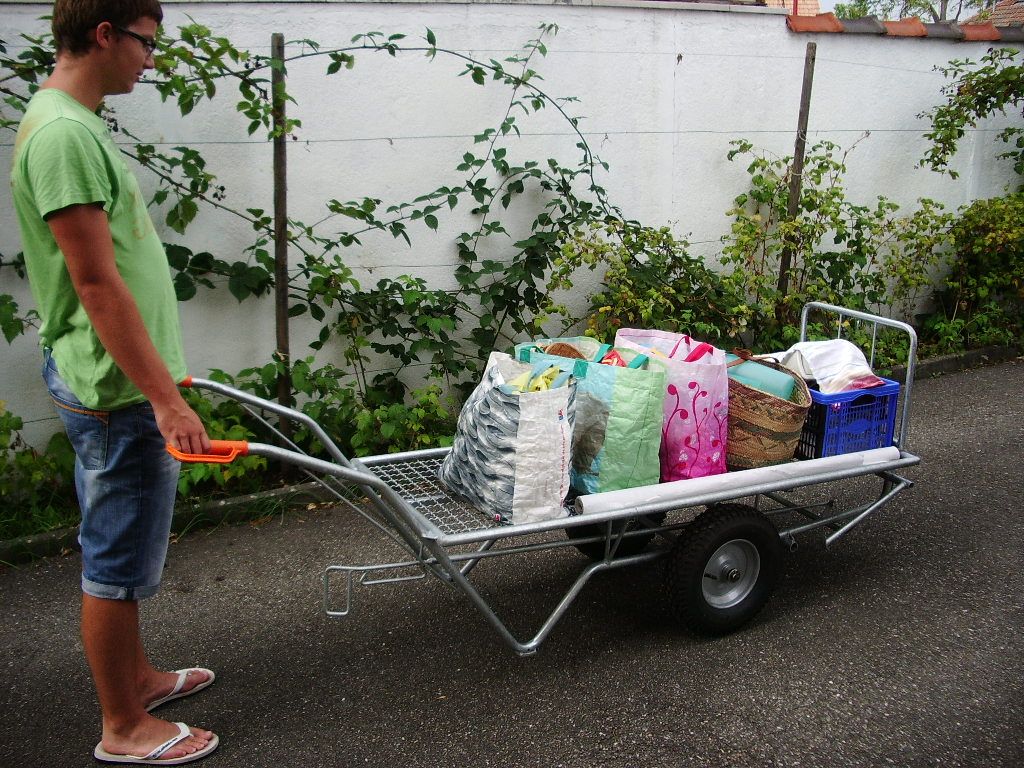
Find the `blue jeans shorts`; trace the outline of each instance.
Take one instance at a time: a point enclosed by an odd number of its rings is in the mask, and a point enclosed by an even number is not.
[[[62,380],[49,350],[44,350],[43,377],[76,454],[75,477],[82,518],[79,536],[83,559],[82,589],[86,594],[103,599],[136,600],[154,595],[158,590],[166,555],[180,464],[165,451],[165,441],[157,428],[152,406],[146,402],[111,411],[98,411],[84,407]]]

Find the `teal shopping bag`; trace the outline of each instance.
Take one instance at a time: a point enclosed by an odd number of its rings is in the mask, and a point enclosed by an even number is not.
[[[572,487],[579,493],[593,493],[656,484],[660,479],[660,451],[663,404],[667,374],[662,366],[648,366],[646,357],[629,350],[616,349],[588,337],[570,337],[558,339],[544,339],[515,346],[516,358],[526,362],[538,363],[549,359],[565,364],[566,358],[544,352],[553,344],[569,344],[585,357],[573,360],[573,373],[577,380],[576,418],[573,436],[570,475]],[[600,359],[616,358],[629,366],[602,364]]]

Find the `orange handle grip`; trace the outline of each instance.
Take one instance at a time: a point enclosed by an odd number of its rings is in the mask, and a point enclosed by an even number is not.
[[[225,464],[230,463],[239,456],[248,455],[248,441],[212,440],[210,452],[206,454],[191,454],[182,452],[168,444],[165,449],[176,459],[181,462],[192,463],[206,463]]]

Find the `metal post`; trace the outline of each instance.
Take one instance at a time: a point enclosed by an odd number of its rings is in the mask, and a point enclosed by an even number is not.
[[[798,118],[798,127],[789,183],[789,192],[787,210],[787,221],[793,222],[798,215],[801,191],[808,118],[816,52],[816,43],[808,42],[806,49],[800,108]],[[788,291],[789,276],[795,244],[791,238],[787,238],[780,257],[778,288],[779,300],[776,306],[776,320],[781,324],[785,319],[783,315],[783,304]]]

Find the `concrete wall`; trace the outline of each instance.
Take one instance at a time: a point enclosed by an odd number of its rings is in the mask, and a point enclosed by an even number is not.
[[[627,215],[650,224],[670,224],[710,258],[730,222],[725,212],[746,181],[743,164],[727,161],[728,141],[742,137],[782,155],[792,152],[806,42],[818,42],[809,142],[825,138],[847,147],[868,131],[849,161],[848,189],[851,199],[869,202],[881,193],[909,207],[923,195],[955,207],[972,199],[999,194],[1012,177],[1012,168],[995,160],[994,133],[1005,121],[994,121],[967,135],[955,164],[962,177],[956,181],[913,167],[926,147],[917,114],[938,104],[943,78],[932,69],[954,58],[980,58],[988,44],[844,34],[800,35],[789,32],[781,10],[735,6],[641,2],[640,3],[413,3],[165,2],[165,27],[173,29],[189,15],[245,48],[267,55],[271,33],[281,31],[288,40],[310,38],[329,48],[345,45],[355,33],[377,30],[420,38],[431,28],[442,46],[498,60],[517,52],[543,22],[561,27],[538,66],[549,94],[580,98],[574,109],[592,145],[612,169],[601,180]],[[289,89],[299,102],[288,109],[304,123],[289,154],[290,215],[308,223],[322,218],[324,200],[373,196],[395,204],[459,179],[454,168],[478,131],[501,122],[509,92],[492,83],[483,89],[456,75],[462,67],[453,60],[361,53],[354,70],[327,79],[323,57],[294,62],[289,68]],[[147,142],[197,146],[227,189],[230,206],[272,208],[270,145],[247,135],[230,93],[183,119],[149,87],[140,86],[132,96],[111,99],[122,123]],[[212,367],[233,371],[268,359],[274,337],[271,303],[249,301],[240,305],[225,290],[182,305],[190,369],[199,376]],[[413,248],[389,238],[367,239],[365,247],[345,255],[364,282],[405,273],[420,275],[437,287],[453,284],[454,236],[470,225],[459,208],[455,217],[443,219],[439,231],[413,230]],[[30,335],[0,349],[0,399],[31,423],[26,435],[38,441],[56,426],[38,378],[36,340]],[[205,210],[183,238],[170,231],[164,237],[233,261],[252,240],[249,225],[227,214]],[[512,151],[521,159],[575,158],[574,135],[549,111],[521,124],[523,139]],[[15,53],[17,32],[41,31],[49,4],[0,2],[0,36]],[[6,183],[0,190],[0,252],[11,256],[20,249]],[[7,269],[0,271],[0,290],[31,306],[27,288]],[[0,168],[8,174],[13,136],[0,137]],[[310,327],[298,326],[292,354],[302,355]],[[518,213],[520,224],[533,216],[525,210]]]

